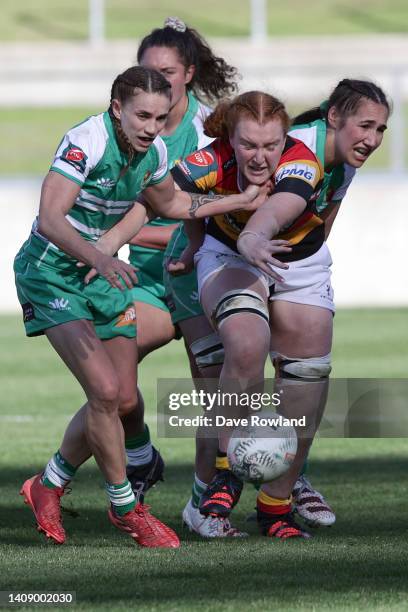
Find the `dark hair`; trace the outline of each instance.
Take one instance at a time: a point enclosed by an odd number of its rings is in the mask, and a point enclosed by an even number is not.
[[[204,123],[204,130],[207,135],[213,137],[217,137],[227,140],[233,134],[238,121],[242,116],[252,118],[259,123],[263,124],[275,118],[280,118],[285,135],[290,127],[290,120],[286,110],[282,102],[270,94],[258,91],[250,91],[239,95],[231,100],[221,101],[210,115],[206,119]]]
[[[129,160],[128,164],[122,174],[124,174],[132,162],[135,151],[132,145],[123,130],[120,121],[114,116],[112,108],[112,103],[115,98],[123,104],[131,98],[141,91],[148,93],[157,93],[166,96],[170,101],[171,97],[171,86],[161,73],[155,70],[137,66],[135,66],[128,69],[116,77],[113,83],[111,90],[110,105],[108,111],[114,126],[120,147],[128,154]]]
[[[297,116],[292,121],[292,125],[298,125],[304,123],[308,123],[322,118],[326,119],[328,109],[334,106],[344,121],[349,116],[355,114],[360,104],[364,99],[372,101],[385,107],[391,113],[391,105],[382,89],[372,82],[368,81],[352,79],[342,79],[332,92],[328,100],[322,106],[312,108]]]
[[[197,97],[204,98],[210,102],[235,92],[237,88],[235,81],[237,77],[237,69],[227,64],[223,58],[215,56],[206,42],[195,29],[188,27],[179,18],[167,18],[163,28],[155,29],[141,41],[137,54],[137,61],[140,63],[146,50],[152,47],[159,47],[174,48],[186,69],[192,65],[196,66],[192,80],[187,84],[187,88],[192,90]]]

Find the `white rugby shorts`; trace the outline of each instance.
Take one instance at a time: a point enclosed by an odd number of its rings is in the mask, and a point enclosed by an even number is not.
[[[301,260],[288,262],[289,268],[285,270],[279,268],[275,269],[284,280],[281,282],[277,281],[249,263],[240,255],[213,237],[206,234],[205,241],[195,256],[195,262],[197,273],[199,296],[205,282],[214,274],[225,268],[241,268],[251,273],[262,281],[271,300],[279,300],[317,306],[328,309],[334,312],[335,308],[331,283],[331,269],[332,261],[329,249],[325,242],[315,254]]]

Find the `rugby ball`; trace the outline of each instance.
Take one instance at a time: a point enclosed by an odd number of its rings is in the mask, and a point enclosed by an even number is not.
[[[235,429],[229,442],[227,454],[231,470],[236,476],[242,480],[259,484],[271,481],[283,475],[290,467],[293,462],[297,449],[297,437],[295,429],[292,425],[284,425],[280,423],[282,417],[275,413],[268,413],[267,422],[274,423],[270,425],[264,425],[258,426],[250,424]]]

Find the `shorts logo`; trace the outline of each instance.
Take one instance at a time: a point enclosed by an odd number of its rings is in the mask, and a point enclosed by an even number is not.
[[[28,322],[34,319],[35,319],[35,314],[33,305],[31,303],[27,302],[27,303],[22,304],[23,316],[23,320],[24,322]]]
[[[191,291],[190,297],[189,295],[191,301],[194,302],[198,302],[198,293],[197,291],[193,291],[192,293]]]
[[[316,178],[316,167],[313,166],[306,163],[298,162],[290,162],[280,167],[275,177],[275,183],[278,184],[282,179],[287,178],[297,178],[305,181],[313,185]]]
[[[80,148],[71,143],[69,143],[62,153],[60,157],[61,161],[65,161],[75,168],[79,172],[84,173],[86,168],[87,156],[84,151]]]
[[[133,323],[134,322],[136,322],[136,311],[134,306],[133,305],[129,307],[124,311],[124,312],[120,314],[117,322],[114,327],[121,327],[126,326]]]
[[[189,156],[188,161],[192,164],[198,166],[208,166],[214,163],[214,157],[210,152],[205,150],[201,150],[196,152]]]
[[[55,298],[54,300],[50,301],[49,302],[49,306],[50,305],[52,309],[60,311],[70,310],[69,304],[69,300],[67,300],[63,298]]]

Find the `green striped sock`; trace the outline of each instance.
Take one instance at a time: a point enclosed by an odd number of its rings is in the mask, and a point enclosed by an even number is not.
[[[105,486],[111,504],[112,504],[114,511],[117,515],[122,516],[135,508],[136,502],[135,497],[128,480],[127,479],[121,484],[114,484],[106,482]]]
[[[135,466],[146,465],[152,461],[153,455],[152,447],[149,429],[146,424],[143,432],[131,438],[126,438],[125,443],[125,447],[129,466]]]
[[[202,494],[204,493],[207,488],[208,485],[202,481],[198,478],[197,474],[195,474],[194,481],[192,488],[192,505],[194,508],[198,508]]]
[[[57,451],[47,464],[42,479],[42,484],[47,487],[52,489],[54,488],[65,487],[73,478],[77,470],[77,468],[73,466],[61,455],[60,451]]]

